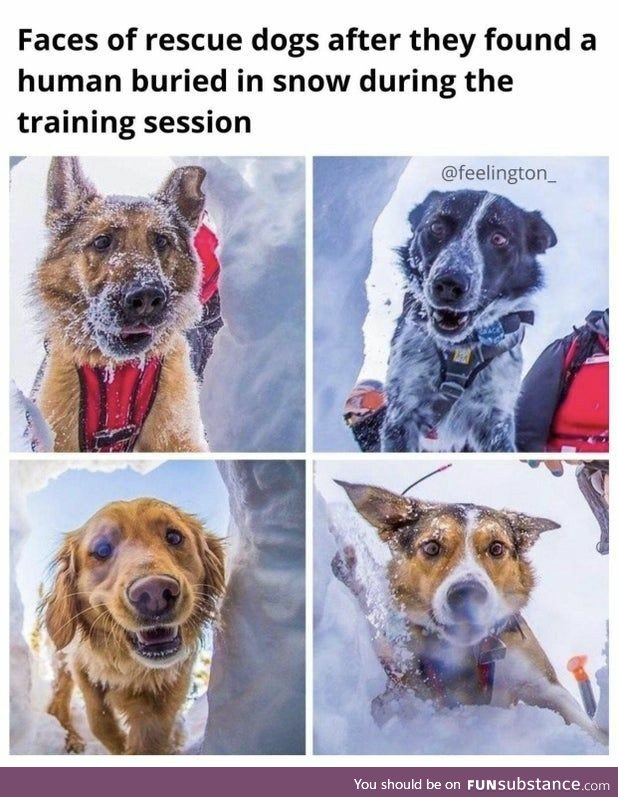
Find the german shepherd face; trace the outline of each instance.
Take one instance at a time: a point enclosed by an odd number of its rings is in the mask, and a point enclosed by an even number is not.
[[[204,201],[201,185],[206,172],[197,166],[174,169],[157,193],[150,197],[101,196],[83,173],[77,158],[59,157],[52,159],[47,186],[48,203],[46,221],[49,232],[49,245],[34,277],[34,293],[42,315],[46,335],[60,334],[64,343],[80,358],[122,361],[152,353],[162,353],[174,332],[187,330],[199,316],[199,264],[193,245],[194,233],[200,222]]]
[[[551,520],[469,504],[436,504],[402,497],[378,487],[338,482],[346,491],[357,511],[378,530],[379,537],[388,544],[392,553],[388,574],[392,594],[400,607],[411,621],[453,645],[468,646],[478,643],[503,621],[526,606],[534,583],[534,573],[526,554],[542,532],[560,527]]]
[[[519,308],[518,301],[528,297],[543,285],[542,270],[536,257],[557,243],[556,234],[538,211],[527,212],[504,197],[483,191],[462,190],[450,192],[433,191],[408,215],[413,237],[399,251],[403,270],[419,306],[421,318],[426,320],[428,330],[439,339],[460,342],[470,337],[474,330],[494,322],[502,315]]]

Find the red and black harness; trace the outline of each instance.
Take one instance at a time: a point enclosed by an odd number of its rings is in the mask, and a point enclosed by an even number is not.
[[[128,361],[112,368],[82,365],[77,367],[80,386],[79,432],[79,448],[80,452],[105,453],[127,453],[132,452],[156,397],[163,361],[161,357],[151,357],[142,364],[138,361]]]

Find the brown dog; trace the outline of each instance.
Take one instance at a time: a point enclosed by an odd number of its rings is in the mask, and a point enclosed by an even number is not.
[[[159,191],[152,197],[101,196],[84,175],[76,158],[52,158],[47,185],[49,244],[34,276],[33,292],[39,312],[48,354],[35,399],[55,436],[55,451],[207,451],[199,408],[197,386],[190,364],[188,345],[184,333],[201,315],[198,296],[200,269],[192,241],[203,211],[204,196],[200,188],[206,172],[198,167],[178,168],[171,173]]]
[[[79,529],[67,535],[54,561],[56,580],[40,606],[48,632],[58,653],[57,675],[49,710],[66,730],[67,752],[82,752],[85,747],[70,718],[70,703],[74,682],[82,693],[91,730],[112,754],[160,754],[176,752],[182,741],[176,722],[187,693],[204,623],[215,619],[217,601],[224,589],[224,556],[221,542],[194,517],[160,500],[146,498],[107,504]]]
[[[402,643],[393,644],[387,634],[378,642],[379,655],[390,678],[386,694],[374,700],[374,717],[384,722],[397,699],[409,689],[419,697],[447,706],[485,704],[506,707],[522,702],[559,712],[567,724],[575,723],[604,744],[607,736],[590,720],[569,692],[561,685],[550,661],[520,613],[527,604],[534,585],[534,572],[527,554],[542,532],[559,527],[554,521],[472,504],[441,504],[404,497],[378,487],[339,482],[361,516],[377,529],[379,536],[389,547],[392,555],[387,574],[390,593],[401,614],[407,651],[404,662],[393,653]],[[366,594],[355,573],[355,552],[348,548],[333,562],[335,573],[354,593],[363,604]]]

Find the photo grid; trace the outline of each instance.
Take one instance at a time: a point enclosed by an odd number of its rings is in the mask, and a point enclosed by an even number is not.
[[[383,157],[62,157],[11,158],[10,367],[11,552],[10,751],[13,756],[68,756],[87,763],[99,756],[176,756],[194,766],[198,756],[274,756],[336,763],[341,756],[511,755],[607,755],[609,742],[609,333],[608,162],[605,158]]]

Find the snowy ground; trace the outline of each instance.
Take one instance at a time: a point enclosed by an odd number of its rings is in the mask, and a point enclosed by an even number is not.
[[[558,235],[558,245],[539,258],[546,274],[546,286],[538,295],[536,303],[537,316],[535,326],[527,332],[523,347],[525,373],[542,349],[555,338],[568,334],[574,325],[580,325],[590,310],[608,307],[608,192],[607,159],[601,158],[448,158],[318,158],[314,163],[315,381],[315,448],[321,451],[350,451],[359,450],[341,419],[342,404],[358,377],[384,379],[391,337],[401,306],[403,291],[394,249],[404,243],[410,234],[406,218],[411,208],[423,200],[430,190],[478,189],[502,194],[527,210],[539,209]],[[502,182],[443,182],[440,170],[447,164],[462,164],[475,168],[485,167],[489,163],[502,168],[546,168],[549,179],[557,182],[522,182],[513,186]]]
[[[319,462],[316,467],[316,499],[314,553],[314,723],[316,752],[323,754],[395,753],[586,754],[607,752],[579,729],[566,726],[560,717],[552,712],[520,705],[508,710],[489,707],[465,707],[437,714],[431,705],[414,700],[414,720],[393,719],[380,730],[370,715],[370,701],[384,690],[386,678],[372,648],[367,621],[349,590],[332,575],[330,563],[337,548],[330,521],[340,542],[355,542],[358,549],[366,544],[373,558],[384,561],[389,557],[384,545],[376,540],[376,532],[355,513],[332,478],[379,485],[398,492],[442,463],[416,460],[412,462]],[[545,533],[531,552],[539,580],[529,604],[523,613],[552,662],[562,682],[579,699],[577,687],[565,668],[566,662],[574,654],[587,653],[597,699],[602,687],[597,721],[607,728],[606,622],[608,614],[608,559],[594,551],[599,529],[576,485],[574,468],[569,468],[562,478],[555,478],[544,469],[534,470],[519,462],[457,462],[448,470],[430,478],[411,493],[427,500],[475,502],[501,508],[510,508],[553,519],[562,524],[561,529]]]
[[[146,195],[155,191],[169,172],[178,165],[197,164],[208,171],[205,186],[209,216],[220,238],[222,314],[226,325],[216,338],[213,356],[207,367],[200,400],[211,451],[298,451],[304,448],[304,161],[299,158],[82,158],[85,171],[103,193]],[[42,343],[27,295],[32,272],[44,249],[45,183],[49,159],[31,157],[20,161],[12,170],[10,199],[11,227],[11,377],[23,394],[28,395],[43,355]],[[23,449],[18,438],[24,426],[23,407],[14,407],[12,426],[15,433],[12,451]]]

